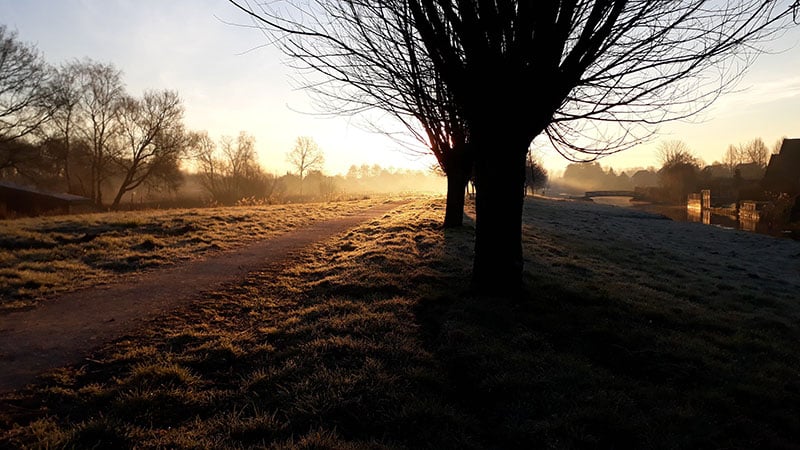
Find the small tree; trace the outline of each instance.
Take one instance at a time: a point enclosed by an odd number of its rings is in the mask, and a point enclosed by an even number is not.
[[[528,155],[526,178],[526,192],[530,191],[531,194],[534,194],[536,189],[542,189],[547,185],[549,177],[548,172],[544,167],[541,159],[539,156],[535,156],[532,150],[529,150]]]
[[[291,151],[287,153],[287,161],[295,168],[300,179],[300,193],[302,196],[303,190],[303,180],[305,175],[312,170],[322,170],[324,163],[324,155],[316,143],[312,138],[302,136],[297,138],[295,145]]]

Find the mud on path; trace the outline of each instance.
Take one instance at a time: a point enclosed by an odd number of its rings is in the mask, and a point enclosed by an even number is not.
[[[52,299],[32,310],[0,316],[0,392],[15,390],[34,381],[36,376],[50,369],[78,361],[92,349],[137,328],[142,320],[190,303],[196,297],[220,284],[242,278],[247,272],[271,265],[285,263],[298,251],[312,244],[329,238],[363,222],[382,215],[406,202],[391,202],[379,205],[345,217],[321,222],[234,250],[177,266],[141,274],[124,282],[71,292]]]

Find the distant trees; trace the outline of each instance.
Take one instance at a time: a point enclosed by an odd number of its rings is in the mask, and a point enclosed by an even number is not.
[[[324,163],[324,156],[321,150],[314,140],[309,137],[302,136],[297,138],[294,147],[286,154],[287,161],[295,168],[300,179],[300,193],[302,196],[303,190],[303,181],[305,176],[309,171],[316,170],[322,170]]]
[[[762,169],[766,167],[769,159],[770,151],[762,139],[759,137],[745,143],[737,145],[731,144],[726,151],[722,162],[729,170],[732,175],[738,165],[745,164],[756,164]]]
[[[194,150],[193,155],[197,165],[201,185],[214,201],[221,204],[231,205],[243,199],[250,198],[269,200],[277,186],[277,180],[275,176],[264,171],[257,161],[257,155],[255,149],[255,138],[245,132],[240,132],[235,139],[229,136],[223,136],[220,140],[219,146],[204,132],[193,134],[192,141]]]
[[[532,195],[536,191],[534,190],[544,188],[548,183],[549,175],[548,177],[548,172],[544,167],[541,158],[534,155],[533,151],[529,150],[527,159],[526,172],[526,194],[529,190]]]
[[[689,193],[695,192],[698,186],[701,164],[699,159],[695,156],[683,141],[665,141],[659,145],[658,152],[662,165],[659,171],[659,178],[661,186],[665,189],[669,200],[676,203],[684,203]]]
[[[124,195],[143,185],[147,185],[148,189],[175,188],[181,179],[180,160],[186,149],[187,137],[183,124],[183,108],[178,94],[172,91],[148,92],[141,98],[133,98],[126,93],[121,71],[112,65],[88,60],[73,61],[56,68],[48,67],[33,47],[18,42],[15,34],[0,25],[0,175],[6,178],[31,182],[37,185],[87,196],[98,205],[104,204],[104,193],[111,192],[113,196],[110,206],[117,209]]]

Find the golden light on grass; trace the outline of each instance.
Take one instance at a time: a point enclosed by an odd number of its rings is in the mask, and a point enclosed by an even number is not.
[[[31,218],[0,222],[0,313],[32,307],[44,297],[93,285],[115,281],[130,274],[204,257],[221,250],[229,250],[257,240],[266,239],[312,223],[352,213],[386,201],[385,196],[370,199],[329,203],[197,209],[98,214],[74,216]]]

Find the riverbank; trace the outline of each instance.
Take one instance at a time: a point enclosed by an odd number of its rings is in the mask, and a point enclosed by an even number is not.
[[[720,286],[728,286],[739,295],[747,293],[766,299],[771,298],[795,301],[800,299],[800,242],[727,228],[708,226],[701,223],[674,221],[663,215],[640,210],[585,202],[556,202],[536,199],[527,202],[525,208],[528,249],[533,255],[530,262],[558,267],[569,262],[568,266],[585,273],[584,279],[604,285],[610,282],[628,284],[641,280],[668,290],[675,284],[675,276],[680,276],[680,290],[695,291],[691,296],[712,299],[718,296]],[[561,255],[563,249],[553,253],[536,249],[537,240],[545,248],[568,247],[570,251],[567,257]]]
[[[800,357],[795,349],[800,337],[800,243],[698,224],[675,222],[639,211],[585,203],[530,199],[524,205],[525,298],[516,302],[474,297],[468,291],[474,229],[440,230],[444,200],[420,200],[311,248],[289,266],[250,273],[244,281],[201,295],[191,307],[151,320],[140,331],[99,349],[80,365],[63,368],[42,379],[39,385],[0,398],[1,447],[277,448],[796,448],[800,438]]]
[[[740,220],[734,207],[711,208],[703,211],[697,209],[691,210],[684,205],[661,204],[642,201],[634,201],[627,197],[601,197],[593,199],[595,203],[600,204],[631,208],[665,216],[675,221],[684,222],[696,222],[719,227],[735,229],[800,241],[800,223],[790,223],[772,222],[766,217],[747,218]]]

